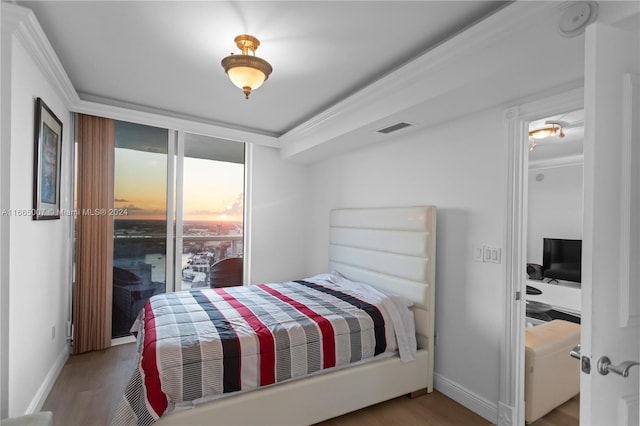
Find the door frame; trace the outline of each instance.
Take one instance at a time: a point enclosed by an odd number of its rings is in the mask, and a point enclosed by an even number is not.
[[[503,118],[504,134],[507,156],[507,192],[505,208],[506,229],[503,243],[504,249],[503,287],[504,317],[504,327],[500,352],[500,389],[498,405],[498,426],[524,425],[524,335],[525,331],[524,298],[524,291],[526,271],[528,188],[528,122],[545,117],[584,108],[584,89],[581,81],[572,88],[567,87],[553,91],[554,94],[541,99],[515,105],[505,110]]]

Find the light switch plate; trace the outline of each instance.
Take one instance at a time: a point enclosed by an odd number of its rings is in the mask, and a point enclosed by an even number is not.
[[[499,248],[484,246],[483,249],[483,261],[489,263],[493,263],[500,264],[501,262],[501,249]]]

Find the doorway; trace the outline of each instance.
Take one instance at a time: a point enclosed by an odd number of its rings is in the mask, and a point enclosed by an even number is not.
[[[556,94],[547,98],[515,106],[506,110],[504,114],[506,151],[509,168],[507,177],[508,187],[506,206],[508,220],[504,244],[505,278],[504,286],[505,326],[504,340],[501,350],[501,375],[500,398],[498,406],[499,425],[524,424],[524,357],[526,273],[527,255],[527,237],[529,166],[529,124],[540,119],[583,109],[584,101],[584,92],[582,87],[565,90],[557,90]]]
[[[584,111],[580,109],[530,121],[528,128],[529,141],[527,157],[527,212],[525,228],[527,275],[525,279],[525,344],[522,348],[525,360],[525,421],[529,423],[579,425],[580,362],[569,357],[572,350],[577,357],[580,339],[581,305],[581,271],[583,200],[584,126]]]
[[[637,119],[639,85],[637,8],[633,20],[617,20],[621,28],[616,28],[603,23],[594,23],[586,30],[586,42],[584,87],[537,102],[516,106],[505,111],[505,137],[508,160],[507,228],[505,238],[505,330],[501,354],[501,382],[499,410],[499,424],[524,424],[523,361],[519,350],[524,332],[522,293],[526,262],[523,225],[526,221],[526,203],[523,196],[527,188],[525,151],[529,122],[539,117],[584,108],[588,129],[585,135],[583,246],[584,261],[582,281],[581,364],[581,398],[580,417],[584,423],[615,424],[638,424],[638,371],[627,377],[619,368],[619,375],[611,375],[608,360],[634,366],[638,358],[638,281],[633,279],[637,268],[638,240],[638,183],[636,173],[640,159],[636,143],[640,129]]]
[[[581,304],[581,263],[583,203],[584,123],[584,111],[581,109],[539,119],[529,122],[529,150],[528,154],[526,248],[527,278],[525,292],[527,327],[555,319],[562,319],[580,324]]]

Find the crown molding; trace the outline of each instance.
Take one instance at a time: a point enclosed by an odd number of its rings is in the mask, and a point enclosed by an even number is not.
[[[66,107],[70,109],[79,99],[75,89],[49,41],[32,11],[26,8],[7,3],[2,3],[2,16],[3,26],[7,23],[9,24],[13,34],[37,63],[51,84],[59,93]]]
[[[483,50],[484,46],[490,46],[508,38],[511,33],[519,28],[525,23],[557,15],[564,6],[563,2],[513,2],[492,15],[462,31],[416,58],[284,134],[279,139],[282,158],[289,158],[323,143],[359,129],[424,102],[441,98],[465,85],[465,78],[451,78],[443,79],[442,75],[447,75],[451,64]],[[477,69],[478,75],[492,71]],[[469,69],[461,69],[457,71],[463,73]]]
[[[134,106],[117,106],[99,101],[84,100],[80,99],[70,108],[74,112],[93,115],[118,120],[133,122],[145,125],[182,131],[228,140],[237,141],[271,147],[279,147],[276,137],[245,130],[227,127],[201,119],[193,117],[181,117],[173,116],[169,113],[144,111]]]
[[[88,100],[82,99],[74,87],[34,14],[30,9],[12,4],[2,2],[2,32],[12,34],[21,43],[36,62],[51,84],[59,93],[65,105],[69,111],[94,115],[164,128],[168,128],[231,140],[239,141],[272,147],[278,147],[278,142],[275,136],[262,134],[249,130],[232,128],[197,117],[188,116],[178,117],[169,112],[163,111],[144,111],[144,108],[134,105],[112,105],[108,100],[96,98],[92,100],[91,96],[87,96]]]
[[[571,155],[546,159],[534,161],[529,162],[529,167],[528,167],[530,171],[546,169],[563,167],[574,166],[582,166],[584,163],[584,154],[575,154]]]

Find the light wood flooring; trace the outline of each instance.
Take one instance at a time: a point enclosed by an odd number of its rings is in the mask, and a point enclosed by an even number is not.
[[[59,376],[43,406],[42,411],[53,411],[54,426],[96,426],[109,425],[113,414],[122,396],[131,374],[136,366],[136,347],[134,343],[110,347],[109,349],[70,356]]]
[[[403,396],[350,413],[317,424],[314,426],[387,426],[391,425],[406,426],[413,425],[418,426],[491,425],[490,422],[437,391],[412,399],[407,396]]]
[[[98,426],[109,425],[113,414],[135,365],[135,344],[124,344],[101,351],[72,356],[68,360],[43,406],[42,411],[53,411],[54,426]],[[415,398],[401,397],[320,423],[316,426],[352,426],[359,425],[378,426],[401,425],[444,426],[490,425],[489,422],[441,393],[435,392]],[[537,426],[578,426],[577,407],[578,402],[575,398],[532,425]]]

